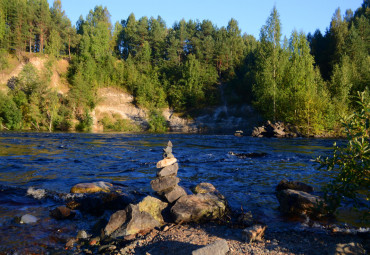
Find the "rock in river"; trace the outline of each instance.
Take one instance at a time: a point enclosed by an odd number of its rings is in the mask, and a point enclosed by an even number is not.
[[[70,209],[65,206],[60,206],[50,211],[50,216],[58,220],[69,219],[73,218],[74,217],[76,213]]]
[[[277,198],[280,204],[280,209],[284,214],[291,215],[307,215],[314,218],[319,218],[325,215],[325,205],[320,197],[307,193],[307,192],[288,189],[277,192]]]
[[[77,184],[71,188],[71,193],[90,193],[105,192],[109,192],[113,188],[113,184],[101,181],[100,182],[86,183],[81,183]]]

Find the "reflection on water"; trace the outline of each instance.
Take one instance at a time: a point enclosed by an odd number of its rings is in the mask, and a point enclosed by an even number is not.
[[[279,222],[278,203],[275,197],[275,188],[278,182],[284,178],[304,181],[317,189],[328,180],[322,172],[317,171],[312,159],[319,155],[330,151],[333,141],[318,139],[273,139],[212,135],[183,135],[177,134],[155,135],[102,134],[52,133],[5,133],[0,133],[0,185],[4,187],[27,188],[32,186],[58,192],[69,192],[70,188],[77,183],[103,180],[125,185],[142,192],[151,192],[150,182],[156,174],[155,163],[162,158],[162,149],[170,139],[174,146],[174,154],[178,159],[180,168],[178,174],[181,180],[180,184],[188,189],[201,182],[211,182],[226,196],[231,206],[254,212],[266,223]],[[28,197],[23,193],[14,195],[18,198],[5,199],[14,196],[0,189],[0,194],[4,199],[0,199],[0,235],[10,240],[20,231],[19,226],[12,222],[13,218],[28,213],[33,213],[41,219],[39,227],[26,226],[23,238],[25,247],[31,243],[28,234],[37,231],[39,244],[52,246],[59,242],[60,235],[54,235],[48,232],[61,231],[66,235],[74,232],[77,227],[73,224],[84,224],[82,219],[74,221],[70,228],[62,230],[61,226],[51,220],[48,216],[49,207],[54,206],[56,202],[46,201],[39,202]],[[267,153],[266,157],[240,159],[227,153],[231,151],[238,153]],[[14,241],[16,246],[21,244]],[[32,205],[28,204],[31,199]]]

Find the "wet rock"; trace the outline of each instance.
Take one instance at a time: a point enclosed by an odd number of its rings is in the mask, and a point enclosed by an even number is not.
[[[77,184],[71,188],[71,193],[89,193],[106,192],[110,192],[113,187],[114,186],[110,183],[99,181],[101,182],[85,183],[81,183]]]
[[[234,136],[241,137],[243,136],[243,131],[241,130],[237,130],[236,132],[235,130]]]
[[[320,197],[301,191],[288,189],[277,192],[277,198],[280,204],[280,209],[282,213],[289,215],[307,215],[314,218],[319,218],[325,215],[325,210],[326,206],[325,206],[323,201]]]
[[[75,243],[79,240],[75,238],[71,238],[66,242],[65,247],[67,249],[69,249],[73,248],[74,244],[77,244]]]
[[[153,229],[156,227],[160,227],[161,224],[150,214],[144,211],[142,213],[139,209],[139,205],[135,205],[131,204],[126,208],[126,211],[127,219],[125,223],[114,232],[110,235],[114,238],[115,238],[123,236],[130,236],[135,235],[140,232]]]
[[[26,214],[22,216],[20,220],[20,223],[23,224],[29,224],[36,223],[38,220],[38,218],[34,216],[29,214]]]
[[[73,219],[76,213],[70,209],[65,206],[60,206],[56,208],[55,208],[49,212],[51,213],[49,213],[52,218],[59,220],[68,219]]]
[[[77,197],[72,200],[67,202],[67,207],[71,209],[75,209],[80,210],[83,212],[97,216],[99,216],[103,214],[105,210],[121,210],[127,207],[126,206],[134,201],[134,198],[124,193],[117,193],[116,191],[112,191],[114,192],[104,193],[86,194],[80,197]]]
[[[366,253],[365,249],[363,248],[361,244],[352,242],[353,243],[341,244],[337,244],[335,248],[328,254],[333,255],[360,255],[364,254],[365,255]]]
[[[285,179],[281,181],[280,182],[277,186],[276,189],[277,192],[284,190],[289,189],[300,191],[303,191],[309,193],[313,192],[314,190],[315,189],[311,186],[301,182],[293,181],[289,181]]]
[[[225,215],[227,206],[226,200],[222,197],[217,195],[214,193],[205,193],[203,194],[189,195],[179,198],[171,209],[172,214],[176,223],[181,222],[196,222],[208,220],[213,220],[221,218]]]
[[[79,239],[88,239],[90,237],[86,231],[85,230],[82,230],[78,231],[76,238]]]
[[[164,224],[164,221],[162,216],[162,212],[168,205],[167,203],[162,201],[157,198],[151,196],[147,196],[138,204],[140,212],[146,212],[150,214],[155,219],[159,222],[159,223]]]
[[[127,218],[126,210],[120,210],[112,214],[107,225],[106,226],[104,230],[104,234],[107,236],[111,235],[111,234],[124,224]]]
[[[178,184],[180,180],[178,177],[172,176],[167,176],[163,177],[157,178],[156,179],[151,181],[151,186],[154,191],[159,192],[159,193],[163,191],[172,189]]]
[[[174,176],[176,176],[179,168],[178,163],[175,163],[175,164],[168,166],[167,166],[163,168],[158,171],[157,172],[157,177]]]
[[[106,244],[108,245],[103,245],[99,247],[98,252],[99,250],[99,253],[107,252],[111,252],[115,250],[117,248],[116,246],[111,244]]]
[[[173,157],[174,158],[164,158],[164,159],[157,162],[156,167],[159,168],[163,168],[167,166],[171,165],[177,162],[177,159]]]
[[[187,194],[185,190],[180,186],[176,185],[173,189],[164,194],[164,196],[170,204],[171,203],[172,203],[181,197],[186,196]]]
[[[242,237],[243,241],[247,243],[251,243],[255,241],[262,241],[266,228],[266,226],[260,225],[254,225],[254,226],[246,228],[242,231]]]
[[[208,193],[215,192],[217,191],[215,187],[210,183],[201,183],[197,185],[194,189],[194,193],[198,194],[199,193]]]
[[[220,239],[222,240],[218,240],[213,243],[206,246],[193,251],[192,254],[193,255],[225,255],[229,250],[228,244],[226,240],[224,239]]]

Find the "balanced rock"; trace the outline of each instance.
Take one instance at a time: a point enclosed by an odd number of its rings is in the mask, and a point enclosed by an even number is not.
[[[165,202],[164,202],[157,198],[151,196],[147,196],[138,204],[140,212],[145,212],[149,213],[152,217],[158,221],[159,223],[164,224],[164,221],[162,215],[162,211],[169,205]]]
[[[173,157],[174,158],[164,158],[164,159],[159,161],[158,163],[157,161],[156,167],[159,168],[163,168],[167,166],[169,166],[177,162],[177,159]]]
[[[309,193],[313,192],[314,191],[313,187],[304,183],[295,181],[289,181],[285,179],[281,181],[280,182],[277,186],[276,189],[277,192],[284,190],[289,189],[300,191],[303,191]]]
[[[101,181],[100,182],[86,183],[81,183],[77,184],[71,188],[71,193],[90,193],[105,192],[109,192],[113,187],[114,186],[110,183]]]
[[[110,235],[114,238],[116,238],[122,236],[128,236],[135,235],[140,232],[150,230],[155,228],[156,227],[160,227],[161,224],[150,214],[144,211],[140,212],[139,205],[135,205],[131,204],[126,208],[126,213],[127,217],[125,223],[114,232]]]
[[[171,212],[173,216],[176,223],[183,222],[198,222],[206,220],[213,220],[221,218],[225,215],[227,207],[226,201],[223,197],[219,196],[214,193],[199,193],[201,194],[183,196],[176,201],[175,205],[171,208]]]
[[[164,194],[164,196],[170,204],[171,203],[172,203],[181,197],[186,196],[187,194],[185,190],[180,186],[176,185],[174,188]]]
[[[172,189],[178,184],[180,180],[178,177],[172,176],[167,176],[163,177],[157,178],[156,179],[151,181],[151,186],[153,190],[159,193],[163,192],[164,191]]]
[[[157,177],[174,176],[176,176],[179,168],[177,163],[174,164],[170,165],[163,168],[158,171],[157,172]]]
[[[320,218],[325,214],[325,210],[326,206],[321,198],[303,191],[299,191],[290,189],[288,189],[277,192],[277,198],[280,204],[280,209],[284,214],[291,215],[307,215],[314,218]]]
[[[69,219],[73,218],[74,217],[76,213],[70,209],[65,206],[60,206],[50,211],[50,216],[58,220]]]

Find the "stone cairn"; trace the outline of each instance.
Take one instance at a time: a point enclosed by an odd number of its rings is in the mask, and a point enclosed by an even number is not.
[[[163,149],[164,153],[163,154],[163,160],[161,160],[155,165],[159,169],[156,175],[156,179],[151,181],[151,186],[154,191],[159,195],[164,198],[170,203],[174,202],[181,197],[187,195],[186,191],[180,186],[178,184],[180,180],[177,176],[178,169],[179,169],[177,161],[172,152],[172,148],[173,146],[171,141],[169,141],[166,148]]]

